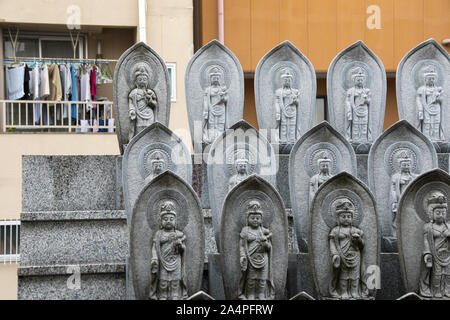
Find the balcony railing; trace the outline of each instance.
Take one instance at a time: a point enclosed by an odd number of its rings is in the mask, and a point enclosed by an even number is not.
[[[115,132],[115,127],[113,109],[113,103],[110,101],[61,101],[36,100],[0,100],[0,106],[2,113],[2,132],[12,132],[16,131],[25,132]]]

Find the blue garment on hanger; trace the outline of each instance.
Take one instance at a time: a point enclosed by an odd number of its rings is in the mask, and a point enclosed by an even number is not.
[[[72,90],[71,101],[77,101],[77,95],[78,97],[77,90],[77,83],[73,66],[73,64],[70,65],[70,69],[72,84]],[[72,119],[76,119],[77,117],[77,113],[76,104],[72,104],[71,107],[71,117]]]

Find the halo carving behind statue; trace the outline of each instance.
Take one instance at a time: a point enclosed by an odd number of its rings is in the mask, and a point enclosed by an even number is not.
[[[290,61],[281,61],[273,65],[269,73],[269,78],[272,82],[272,87],[273,91],[281,87],[282,87],[281,74],[287,69],[294,75],[292,81],[292,87],[296,89],[300,89],[300,81],[301,73],[297,65]]]
[[[343,69],[342,75],[342,79],[341,84],[345,90],[346,90],[354,86],[354,83],[352,79],[352,72],[355,68],[359,67],[363,69],[364,70],[365,78],[365,87],[367,88],[371,88],[371,83],[372,79],[371,77],[372,73],[372,69],[365,63],[361,61],[352,61],[354,62],[347,63]]]
[[[352,191],[347,189],[337,189],[328,194],[325,198],[321,210],[322,218],[329,228],[334,228],[337,224],[337,219],[335,211],[336,203],[339,199],[348,199],[355,206],[355,211],[353,217],[353,226],[358,226],[362,221],[364,217],[362,201],[358,195]]]
[[[130,89],[135,87],[134,80],[134,75],[137,70],[142,67],[144,68],[149,78],[148,81],[149,87],[153,90],[158,82],[158,78],[151,72],[152,68],[150,62],[141,60],[148,60],[148,57],[144,55],[136,55],[129,59],[126,63],[124,70],[131,70],[127,75],[127,83]],[[155,70],[157,70],[156,67],[155,65]]]
[[[160,152],[162,156],[165,163],[165,167],[163,171],[167,169],[172,171],[174,166],[171,156],[172,149],[166,144],[162,143],[152,143],[142,149],[139,155],[138,162],[138,167],[141,175],[144,179],[150,175],[152,169],[151,165],[151,161],[152,157],[156,152]]]
[[[414,75],[414,79],[415,87],[416,89],[424,85],[424,69],[430,65],[434,67],[437,74],[436,85],[437,86],[442,86],[443,80],[444,78],[442,68],[440,64],[437,61],[429,59],[423,59],[425,60],[418,61],[414,66],[412,69],[412,74]]]
[[[427,206],[426,202],[431,193],[435,191],[441,191],[447,198],[447,204],[450,209],[450,200],[449,198],[450,190],[449,186],[444,183],[440,182],[431,182],[421,187],[416,193],[414,201],[414,205],[415,211],[419,218],[425,222],[429,222],[430,220],[427,211]],[[447,221],[450,221],[450,215],[447,215]]]
[[[342,163],[340,151],[332,144],[327,142],[321,142],[313,145],[308,148],[306,152],[304,165],[307,173],[311,177],[319,172],[317,161],[321,155],[321,152],[326,151],[328,156],[331,160],[331,164],[330,173],[333,175],[340,171],[340,164]]]
[[[386,150],[384,157],[385,169],[388,175],[391,176],[395,173],[400,172],[400,167],[398,161],[399,158],[405,151],[412,162],[411,171],[418,174],[421,172],[422,166],[421,153],[418,147],[412,143],[407,141],[403,141],[392,144]]]
[[[160,207],[163,202],[170,200],[174,202],[175,206],[175,210],[177,214],[177,230],[183,230],[188,223],[189,219],[189,209],[187,201],[183,194],[173,189],[165,189],[157,192],[150,196],[147,206],[147,220],[149,227],[153,230],[158,230],[160,227]]]
[[[203,65],[200,70],[200,77],[199,77],[201,88],[204,90],[208,87],[210,86],[209,74],[213,68],[217,67],[222,75],[222,80],[221,85],[224,85],[227,89],[230,88],[231,81],[231,77],[230,72],[226,64],[219,60],[211,60],[203,64]]]
[[[267,228],[271,225],[273,218],[273,209],[274,207],[271,199],[263,192],[256,190],[247,190],[241,194],[236,197],[236,201],[234,203],[238,206],[234,209],[240,211],[239,220],[235,220],[240,229],[241,228],[247,225],[247,216],[246,212],[248,203],[253,200],[258,200],[261,205],[261,209],[263,212],[262,216],[263,220],[263,226]]]
[[[253,146],[242,142],[241,143],[237,143],[226,149],[225,156],[226,154],[226,163],[231,176],[237,173],[235,166],[235,160],[238,158],[246,158],[248,161],[248,175],[249,175],[255,172],[257,163],[257,153]]]

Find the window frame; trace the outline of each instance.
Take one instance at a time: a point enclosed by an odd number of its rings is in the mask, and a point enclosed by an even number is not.
[[[169,72],[169,68],[171,71],[169,74],[170,78],[171,92],[171,102],[175,102],[177,101],[177,97],[176,90],[177,92],[176,84],[177,80],[176,69],[176,63],[166,63],[166,66]]]
[[[10,252],[12,247],[11,244],[15,242],[15,253],[9,253],[0,254],[0,262],[6,263],[19,262],[20,260],[20,234],[21,220],[0,220],[0,230],[4,229],[3,242],[4,240],[3,247],[6,252],[6,241],[10,241]],[[10,235],[8,240],[6,237],[6,231],[8,226],[10,226]],[[12,232],[14,226],[16,230],[16,236],[13,240]],[[1,236],[1,231],[0,234]]]

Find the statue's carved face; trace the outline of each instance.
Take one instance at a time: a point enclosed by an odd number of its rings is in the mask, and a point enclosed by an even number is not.
[[[290,87],[292,83],[292,78],[290,77],[284,77],[283,80],[283,85],[287,87]]]
[[[158,174],[162,172],[164,168],[164,162],[162,161],[154,161],[152,164],[152,168],[153,174]]]
[[[353,216],[352,212],[348,211],[344,212],[342,212],[338,215],[338,219],[339,225],[346,227],[350,226],[352,224]]]
[[[237,162],[236,165],[237,172],[241,174],[245,174],[247,172],[248,164],[245,162]]]
[[[329,162],[320,162],[319,164],[319,168],[320,172],[325,173],[329,172]]]
[[[141,74],[136,77],[136,85],[139,87],[146,87],[148,84],[148,79],[147,75],[143,74]]]
[[[256,228],[262,225],[262,218],[261,214],[253,213],[248,215],[248,224],[252,227]]]
[[[354,83],[361,86],[363,85],[365,81],[365,77],[363,76],[356,76],[354,79]]]
[[[220,76],[218,75],[212,75],[211,78],[211,84],[215,85],[219,85],[220,83]]]
[[[400,169],[403,171],[409,172],[411,168],[412,164],[411,161],[401,161],[400,164]]]
[[[174,214],[166,213],[168,214],[164,214],[161,218],[161,222],[162,228],[164,228],[166,230],[172,230],[175,228],[176,224],[176,217]]]
[[[435,208],[433,211],[433,221],[440,224],[441,223],[445,222],[447,215],[447,209],[445,208]]]
[[[427,75],[426,77],[425,75],[425,83],[428,85],[433,85],[435,84],[437,79],[436,80],[436,76],[431,75]]]

